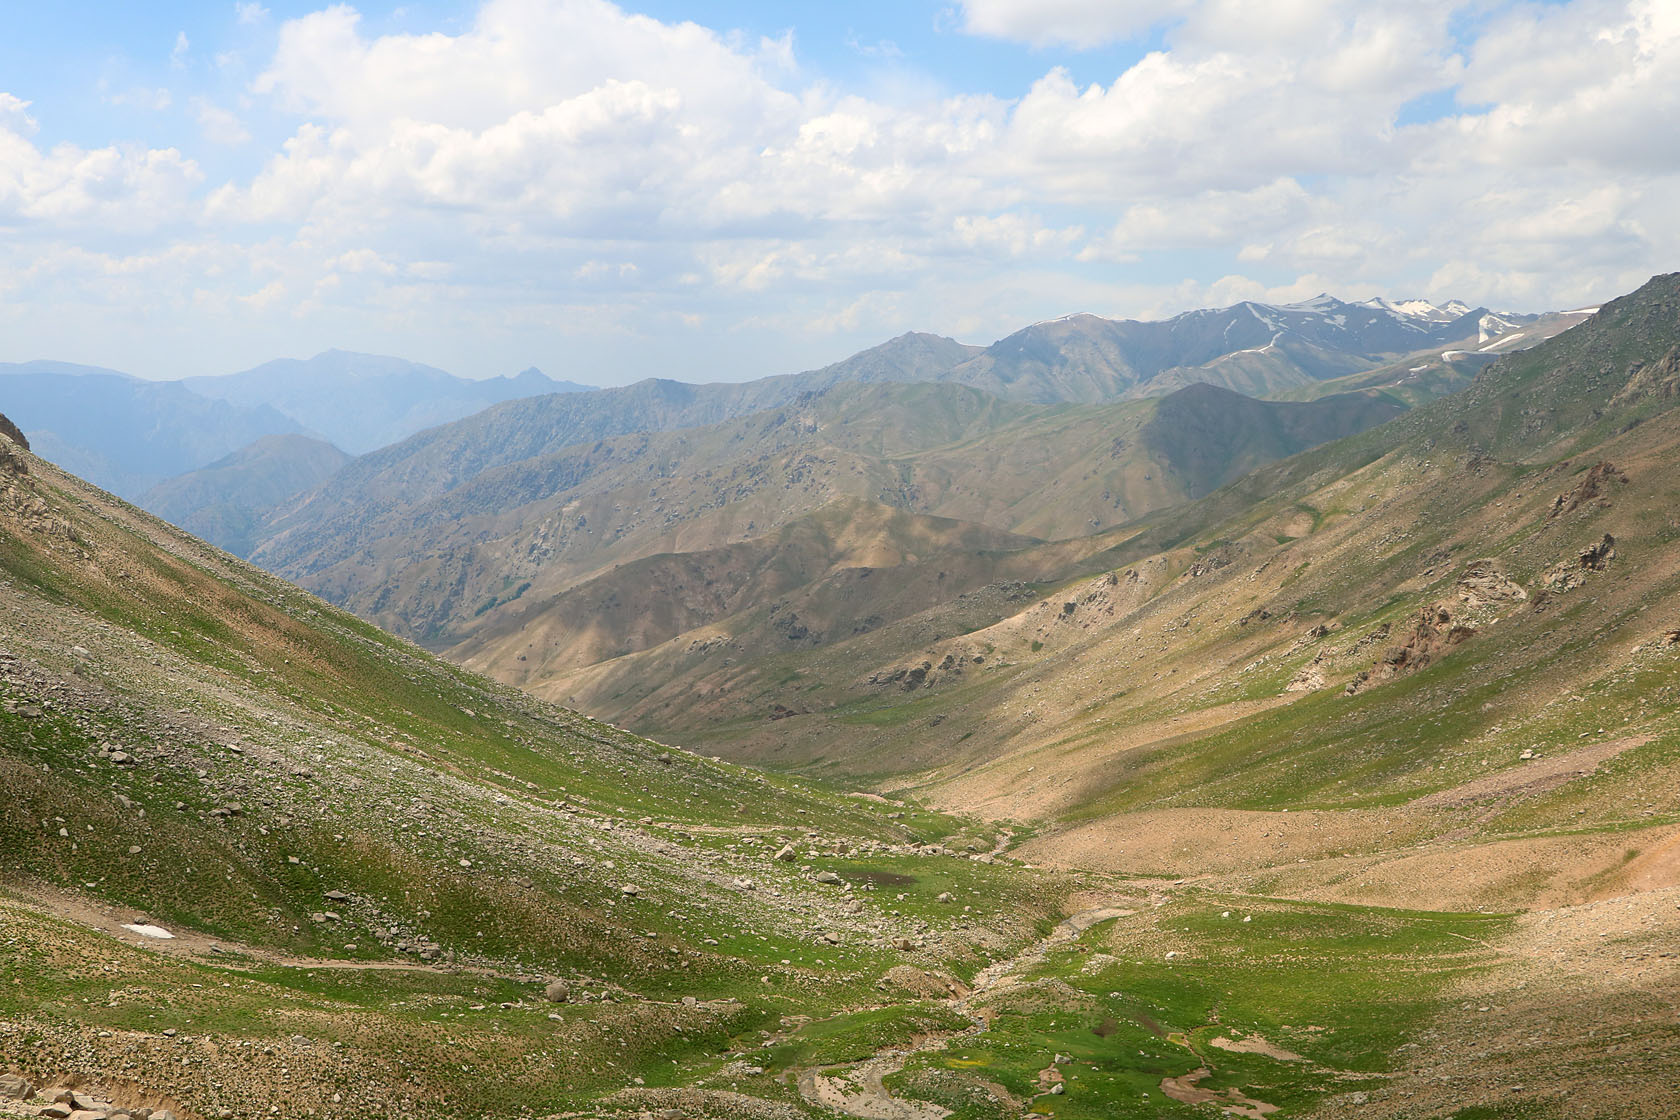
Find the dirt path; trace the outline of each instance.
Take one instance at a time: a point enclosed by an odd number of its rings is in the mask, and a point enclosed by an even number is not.
[[[1278,1111],[1278,1107],[1249,1097],[1234,1089],[1221,1092],[1200,1087],[1197,1083],[1212,1074],[1208,1068],[1201,1067],[1179,1077],[1162,1079],[1161,1091],[1171,1099],[1192,1105],[1214,1103],[1226,1114],[1254,1120],[1264,1120],[1269,1113]]]
[[[946,1001],[953,1010],[970,1018],[974,1025],[961,1032],[932,1036],[910,1050],[889,1049],[865,1061],[842,1066],[811,1068],[798,1072],[798,1088],[806,1100],[863,1120],[944,1120],[950,1110],[924,1102],[909,1101],[894,1097],[884,1084],[884,1078],[901,1070],[909,1059],[922,1052],[945,1049],[953,1040],[987,1031],[988,1020],[971,1012],[972,1001],[999,986],[1023,970],[1043,960],[1050,949],[1073,939],[1099,923],[1135,913],[1134,909],[1103,905],[1081,911],[1061,921],[1050,933],[1015,956],[996,962],[977,973],[970,992]]]
[[[894,1098],[884,1085],[884,1077],[899,1071],[914,1051],[889,1051],[869,1060],[846,1068],[846,1072],[827,1074],[815,1069],[802,1070],[798,1079],[799,1090],[805,1099],[863,1120],[942,1120],[951,1113],[948,1109],[928,1103]]]

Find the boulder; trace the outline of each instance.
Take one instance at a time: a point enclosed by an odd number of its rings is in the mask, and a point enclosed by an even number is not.
[[[818,873],[815,877],[815,881],[819,883],[833,885],[841,884],[843,881],[840,876],[833,872],[824,870]]]
[[[783,862],[793,862],[797,859],[797,855],[796,851],[792,845],[785,845],[775,853],[774,859]]]
[[[34,1095],[35,1089],[30,1083],[21,1077],[11,1074],[0,1074],[0,1099],[26,1100]]]
[[[553,1003],[567,1003],[570,998],[570,987],[564,979],[555,979],[544,988],[544,996],[547,1001]]]

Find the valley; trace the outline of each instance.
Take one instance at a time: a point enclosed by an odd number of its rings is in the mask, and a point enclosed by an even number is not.
[[[1266,402],[1207,384],[1110,403],[1015,401],[952,382],[841,383],[670,430],[592,431],[587,393],[512,402],[357,460],[289,435],[174,484],[177,495],[268,492],[265,504],[208,506],[307,591],[189,535],[30,454],[22,430],[0,428],[0,780],[9,795],[0,810],[0,1061],[30,1092],[0,1115],[259,1116],[856,1117],[897,1120],[1142,1116],[1646,1117],[1673,1109],[1680,898],[1680,724],[1669,701],[1680,684],[1674,481],[1680,280],[1665,276],[1537,347],[1498,358],[1443,397],[1373,387]]]

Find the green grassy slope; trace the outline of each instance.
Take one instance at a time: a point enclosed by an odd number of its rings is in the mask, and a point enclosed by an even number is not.
[[[294,1107],[384,1109],[401,1099],[470,1116],[495,1108],[554,1109],[640,1077],[653,1084],[714,1063],[736,1038],[793,1011],[815,1015],[873,999],[879,974],[908,957],[891,939],[936,946],[943,967],[974,969],[1030,937],[1055,904],[1055,885],[918,846],[932,839],[990,848],[990,832],[962,833],[960,820],[829,793],[663,748],[463,672],[185,536],[16,451],[0,484],[0,684],[0,885],[8,930],[26,930],[0,953],[1,1064],[41,1077],[130,1077],[166,1089],[190,1115],[253,1114],[292,1097],[278,1059],[240,1077],[246,1053],[309,1050],[293,1070],[355,1062],[297,1095]],[[897,898],[816,883],[817,869],[871,869],[879,861],[908,883]],[[192,1075],[165,1075],[163,1026],[192,1039]],[[120,924],[145,920],[175,932],[159,959]],[[587,1003],[543,1004],[542,984],[563,977]],[[788,840],[800,846],[797,863],[770,858]],[[962,913],[933,897],[949,890],[965,895]],[[122,995],[86,1003],[90,983]]]

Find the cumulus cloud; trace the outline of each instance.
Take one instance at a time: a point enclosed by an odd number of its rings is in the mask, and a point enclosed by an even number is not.
[[[693,330],[778,331],[789,347],[810,331],[872,333],[909,326],[999,334],[1030,318],[1079,308],[1135,316],[1242,298],[1416,293],[1532,308],[1611,294],[1666,266],[1679,238],[1680,147],[1666,142],[1680,127],[1680,10],[1667,0],[1586,0],[1490,8],[1464,0],[1279,0],[1261,7],[1243,0],[965,0],[960,29],[1044,49],[1042,73],[1020,89],[886,100],[809,78],[789,37],[761,41],[634,14],[604,0],[487,0],[459,31],[375,33],[345,4],[275,23],[268,57],[235,115],[225,97],[190,101],[203,143],[247,145],[255,169],[210,184],[177,148],[37,146],[37,107],[0,93],[0,216],[66,262],[108,258],[100,229],[155,230],[148,251],[123,255],[122,276],[150,269],[183,300],[252,323],[304,318],[325,332],[347,319],[399,330],[504,332],[518,339],[586,329],[641,341],[635,322]],[[1075,80],[1076,60],[1048,55],[1148,34],[1154,49],[1100,81]],[[291,119],[273,150],[252,144],[247,120]],[[239,6],[242,22],[268,20],[253,4]]]
[[[20,242],[51,228],[105,235],[116,229],[142,231],[159,229],[179,220],[202,176],[196,164],[175,149],[144,149],[130,144],[89,149],[63,143],[44,150],[31,139],[38,125],[27,111],[31,103],[0,91],[0,223],[17,223],[25,231],[14,239]]]

